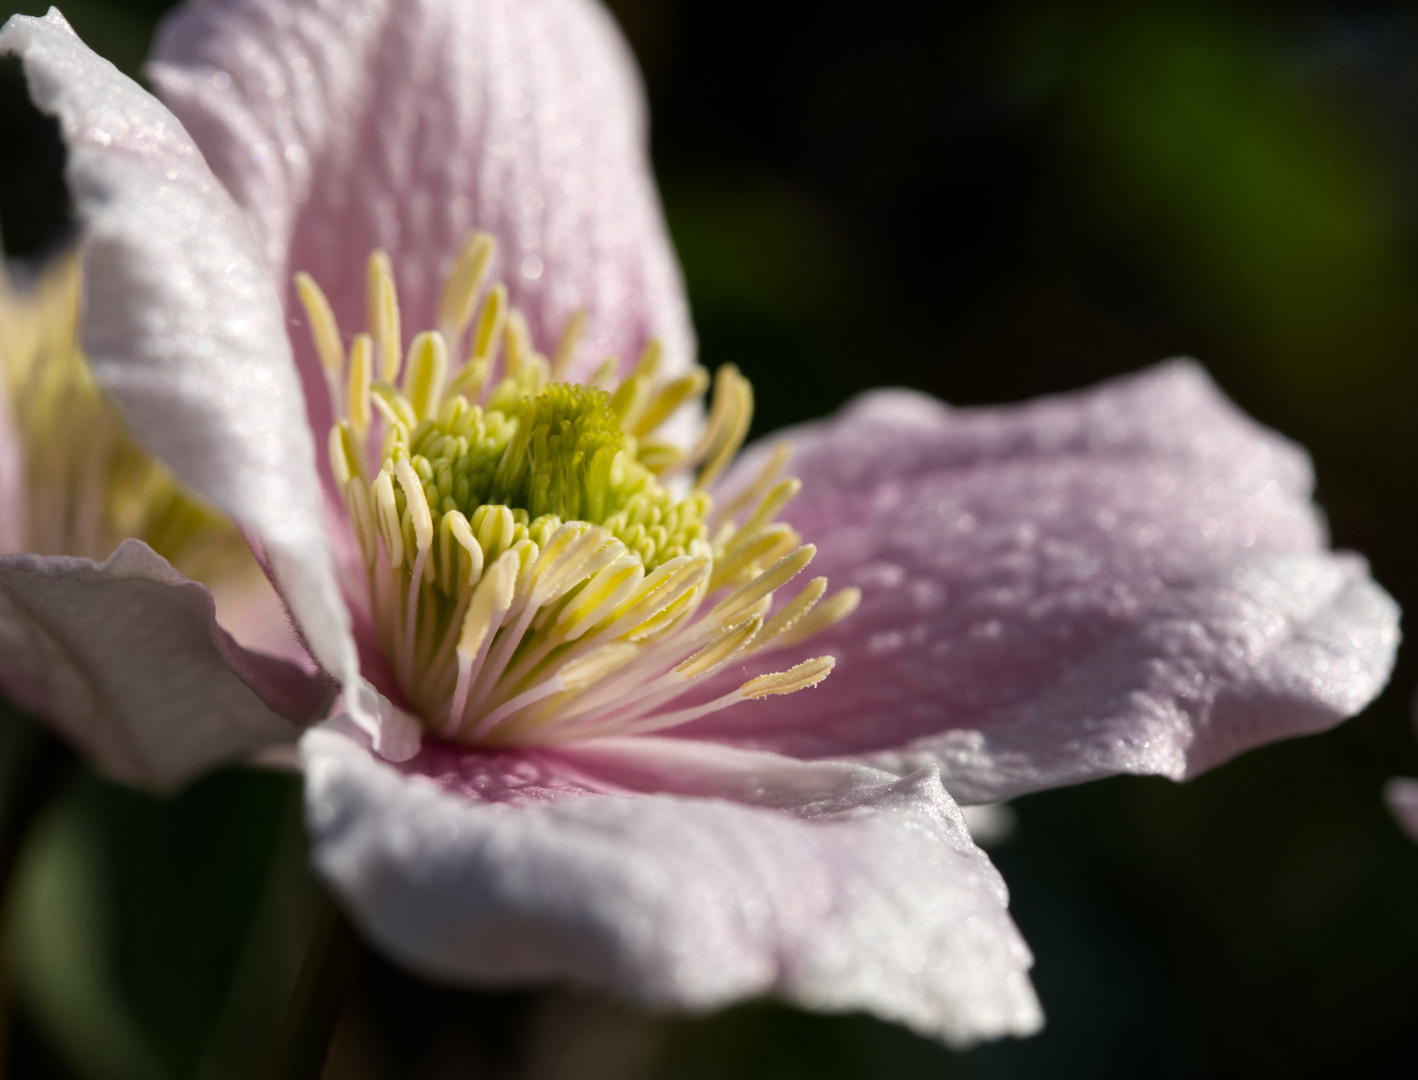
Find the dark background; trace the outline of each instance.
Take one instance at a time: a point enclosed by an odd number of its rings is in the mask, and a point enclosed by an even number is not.
[[[758,432],[822,414],[874,384],[914,385],[957,404],[1007,401],[1080,386],[1178,354],[1196,355],[1243,408],[1311,448],[1336,543],[1368,554],[1376,576],[1405,606],[1418,599],[1418,233],[1418,14],[1401,4],[845,3],[834,0],[621,0],[612,4],[647,71],[663,199],[687,277],[705,364],[737,361],[758,390]],[[1016,800],[1017,831],[991,853],[1011,886],[1016,919],[1037,954],[1036,982],[1050,1020],[1043,1036],[953,1054],[870,1018],[818,1018],[773,1005],[748,1005],[702,1021],[647,1017],[565,993],[496,995],[433,989],[367,957],[352,984],[327,1075],[689,1078],[1409,1076],[1418,1074],[1418,848],[1400,835],[1379,800],[1384,778],[1418,771],[1410,714],[1415,662],[1405,648],[1390,690],[1362,716],[1329,734],[1258,750],[1188,785],[1128,777]],[[15,1077],[215,1077],[255,1075],[277,1036],[306,942],[326,923],[328,905],[304,873],[296,789],[289,779],[230,771],[164,803],[101,784],[77,768],[27,843],[8,917],[17,1001],[8,1057]],[[65,209],[52,136],[25,108],[15,67],[0,68],[0,215],[9,254],[32,257],[56,241]],[[87,41],[131,73],[139,68],[161,0],[90,0],[64,9]],[[3,727],[9,792],[37,741],[25,719]]]

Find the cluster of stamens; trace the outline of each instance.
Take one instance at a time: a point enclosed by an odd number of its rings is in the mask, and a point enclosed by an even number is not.
[[[815,549],[774,516],[798,489],[798,480],[782,477],[785,449],[727,505],[716,508],[706,488],[726,469],[747,434],[752,411],[752,389],[732,365],[718,369],[703,435],[692,449],[656,436],[670,416],[705,393],[711,379],[701,368],[674,379],[661,375],[661,348],[653,341],[624,379],[614,358],[605,361],[586,385],[564,381],[584,320],[573,316],[550,358],[536,351],[524,319],[499,285],[485,289],[495,248],[489,235],[474,234],[462,250],[442,295],[438,329],[420,333],[403,349],[398,300],[388,257],[377,250],[368,262],[368,328],[346,346],[325,296],[306,274],[295,279],[339,417],[330,431],[329,460],[369,574],[370,602],[383,654],[406,704],[430,730],[447,738],[479,744],[521,744],[664,730],[740,701],[811,687],[828,675],[835,661],[825,656],[749,680],[726,695],[684,707],[679,699],[714,675],[751,654],[794,644],[850,613],[860,596],[850,588],[823,601],[827,579],[816,578],[770,616],[775,593],[808,566]]]
[[[77,341],[81,285],[80,258],[76,253],[57,260],[25,290],[16,289],[0,269],[0,369],[20,443],[23,498],[21,547],[30,552],[105,560],[126,537],[141,538],[188,577],[208,584],[260,572],[240,531],[226,517],[179,483],[170,470],[142,448],[129,434],[120,410],[97,385]]]

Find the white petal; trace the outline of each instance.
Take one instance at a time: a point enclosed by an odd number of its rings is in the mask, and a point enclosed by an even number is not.
[[[311,650],[330,671],[347,678],[358,668],[323,529],[313,444],[284,326],[280,302],[244,218],[179,123],[158,101],[83,44],[53,8],[45,18],[13,16],[0,31],[0,54],[20,55],[36,106],[58,118],[68,154],[67,178],[85,234],[85,295],[82,338],[98,381],[122,403],[133,434],[188,484],[257,535]]]
[[[379,761],[346,735],[326,726],[302,738],[315,863],[380,947],[430,976],[504,986],[556,979],[607,989],[647,1006],[705,1010],[764,993],[828,1011],[866,1010],[956,1045],[1038,1030],[1042,1018],[1026,973],[1032,959],[1007,914],[1004,884],[970,835],[933,769],[902,779],[861,765],[813,763],[677,740],[633,739],[588,743],[552,753],[486,755],[444,744],[426,744],[413,775]]]
[[[326,696],[318,681],[286,661],[246,651],[217,626],[213,601],[205,587],[185,579],[145,544],[129,539],[103,565],[77,558],[22,555],[0,557],[0,685],[16,702],[51,721],[105,776],[141,787],[167,791],[216,764],[246,757],[262,746],[295,740],[298,728],[273,710],[272,705],[294,719],[309,719]]]

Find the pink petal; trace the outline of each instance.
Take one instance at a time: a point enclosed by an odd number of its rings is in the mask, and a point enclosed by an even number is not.
[[[67,177],[85,233],[83,341],[99,382],[122,402],[133,433],[183,480],[257,535],[313,653],[333,672],[346,676],[358,669],[322,526],[313,447],[276,293],[243,216],[174,117],[153,97],[83,45],[57,11],[41,19],[14,15],[0,31],[0,54],[20,55],[36,106],[59,119],[68,154]]]
[[[630,53],[606,10],[590,0],[369,0],[351,8],[309,0],[213,0],[190,3],[166,20],[148,74],[253,222],[269,265],[282,283],[296,270],[309,271],[326,290],[345,333],[365,325],[365,256],[381,246],[392,256],[407,335],[434,326],[438,295],[453,258],[473,226],[494,233],[501,248],[496,270],[528,317],[538,346],[550,352],[570,314],[583,307],[589,316],[576,371],[586,375],[606,354],[632,361],[650,335],[660,336],[674,365],[692,361],[693,341],[683,289],[647,163],[644,95]],[[309,344],[296,337],[317,431],[329,423],[321,374]]]
[[[434,977],[496,985],[517,985],[556,979],[610,990],[643,1005],[701,1011],[765,993],[826,1011],[867,1010],[956,1045],[1038,1030],[1042,1017],[1025,973],[1032,960],[1007,913],[1004,886],[931,769],[903,779],[861,765],[813,763],[683,741],[637,739],[588,743],[554,753],[482,754],[441,744],[426,746],[411,775],[379,761],[338,731],[323,727],[302,739],[315,864],[347,901],[366,932],[393,956]]]
[[[286,661],[245,650],[217,625],[212,597],[204,586],[187,580],[142,542],[128,539],[103,565],[77,558],[22,555],[0,557],[0,688],[20,705],[46,717],[104,773],[116,780],[155,790],[169,790],[218,763],[245,757],[267,744],[293,741],[299,730],[290,720],[309,721],[328,696],[321,682]]]
[[[1393,778],[1384,785],[1384,798],[1395,818],[1409,836],[1418,842],[1418,780],[1403,778]]]
[[[783,515],[820,547],[813,570],[864,589],[861,609],[806,648],[837,656],[839,665],[823,689],[740,705],[690,732],[807,757],[861,755],[896,772],[939,761],[953,796],[974,803],[1119,772],[1189,777],[1263,741],[1324,729],[1365,707],[1387,681],[1398,639],[1396,607],[1354,555],[1329,553],[1304,452],[1240,414],[1193,363],[1173,363],[1090,390],[1009,408],[953,410],[921,395],[890,391],[861,398],[835,419],[790,431],[804,491]]]

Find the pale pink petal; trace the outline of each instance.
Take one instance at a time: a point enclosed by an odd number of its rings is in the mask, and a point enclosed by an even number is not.
[[[0,31],[0,54],[20,55],[36,106],[59,120],[68,155],[67,177],[83,229],[85,295],[81,336],[98,381],[121,402],[134,434],[183,480],[255,534],[315,656],[333,673],[347,677],[358,669],[322,526],[313,446],[278,299],[248,226],[180,124],[155,98],[84,46],[56,10],[43,18],[13,16]]]
[[[501,249],[494,271],[506,280],[514,303],[527,312],[538,346],[549,352],[574,310],[588,311],[587,331],[574,371],[586,375],[606,354],[632,361],[650,335],[660,336],[674,366],[692,361],[693,342],[680,274],[669,242],[648,164],[643,93],[631,56],[609,14],[593,0],[365,0],[336,6],[314,0],[196,0],[168,18],[159,34],[149,77],[251,218],[271,270],[283,282],[296,270],[309,271],[328,293],[345,334],[365,325],[365,256],[377,246],[389,251],[399,288],[406,334],[433,327],[441,285],[467,232],[475,226],[496,235]],[[317,430],[329,416],[315,355],[297,338]]]
[[[896,772],[939,761],[950,792],[963,802],[987,801],[1118,772],[1190,776],[1264,741],[1323,729],[1360,710],[1387,681],[1398,639],[1396,607],[1354,555],[1329,553],[1322,521],[1311,502],[1312,477],[1302,450],[1240,414],[1194,364],[1176,362],[1087,391],[1008,408],[953,410],[921,395],[889,391],[863,397],[836,418],[789,432],[804,489],[783,515],[820,547],[813,570],[864,592],[855,615],[803,648],[837,656],[839,665],[822,689],[740,705],[685,732],[807,756],[861,755]],[[778,654],[734,678],[795,659]]]
[[[646,739],[587,743],[557,752],[493,755],[432,743],[403,770],[382,763],[338,730],[322,727],[302,739],[315,862],[380,948],[432,977],[499,986],[561,980],[608,990],[642,1005],[701,1011],[768,994],[814,1009],[870,1011],[956,1045],[1038,1030],[1042,1018],[1026,974],[1032,958],[1007,914],[1004,884],[969,834],[932,768],[903,779],[864,766],[805,762],[709,745]]]
[[[51,721],[100,771],[114,779],[150,789],[167,790],[222,762],[246,757],[262,746],[296,739],[299,723],[311,719],[329,695],[320,681],[286,661],[245,650],[217,625],[211,595],[203,586],[187,580],[142,542],[128,539],[103,565],[77,558],[18,555],[0,557],[0,688],[16,702]]]
[[[1418,780],[1403,778],[1393,778],[1384,785],[1384,797],[1395,818],[1410,837],[1418,842]]]

